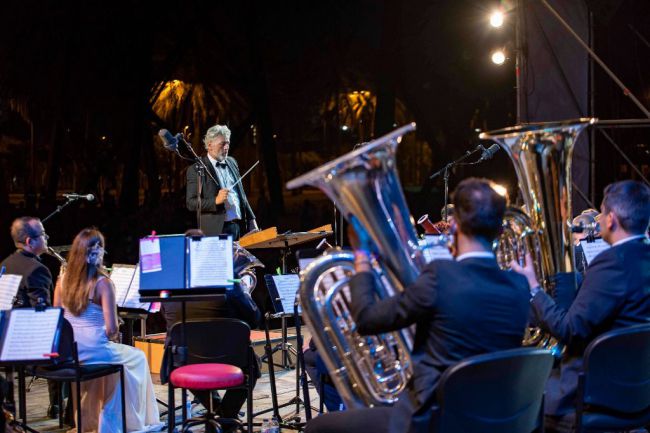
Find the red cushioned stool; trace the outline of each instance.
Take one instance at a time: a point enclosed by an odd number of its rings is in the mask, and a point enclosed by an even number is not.
[[[237,319],[224,318],[208,320],[193,320],[175,324],[170,331],[168,344],[165,355],[169,382],[168,406],[174,408],[174,388],[183,388],[183,414],[182,432],[186,432],[190,428],[197,425],[205,424],[206,432],[222,433],[222,423],[244,431],[242,422],[237,418],[227,418],[219,415],[213,406],[211,396],[204,416],[187,419],[185,390],[202,391],[224,390],[228,391],[240,389],[246,390],[247,410],[247,432],[252,432],[252,391],[256,378],[254,353],[250,341],[250,327],[244,322]],[[168,432],[173,432],[175,425],[174,413],[168,415]]]

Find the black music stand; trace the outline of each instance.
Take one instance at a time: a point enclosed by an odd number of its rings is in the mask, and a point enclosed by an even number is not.
[[[233,286],[234,280],[220,281],[214,280],[212,284],[196,286],[200,280],[194,281],[191,274],[193,269],[198,272],[203,272],[201,266],[194,267],[192,261],[197,260],[201,261],[218,258],[213,255],[221,254],[232,271],[232,238],[228,235],[224,235],[208,237],[187,237],[183,235],[174,235],[163,237],[148,237],[140,240],[140,263],[143,264],[143,252],[146,248],[147,254],[160,256],[146,258],[147,265],[142,265],[140,269],[140,278],[139,301],[144,303],[161,302],[181,302],[181,323],[186,324],[186,302],[215,301],[226,302],[226,290]],[[230,244],[219,249],[209,248],[201,253],[199,249],[193,249],[193,242],[203,242],[209,239]],[[181,330],[181,346],[179,350],[181,361],[185,361],[187,352],[185,330],[184,325]],[[168,410],[168,432],[173,433],[175,426],[175,410]],[[182,418],[187,420],[187,393],[182,391]],[[159,248],[152,249],[146,242],[155,242],[159,241]],[[169,381],[169,392],[171,401],[172,386]],[[192,250],[197,255],[192,257]],[[201,280],[204,284],[208,280]]]
[[[292,369],[296,366],[292,363],[290,355],[298,356],[298,352],[288,341],[288,335],[287,318],[293,317],[293,308],[289,309],[297,293],[299,282],[298,274],[276,275],[266,274],[264,277],[269,294],[275,313],[265,316],[266,325],[272,319],[281,318],[281,342],[272,348],[270,358],[265,354],[262,358],[262,362],[273,363],[272,355],[278,351],[282,351],[282,365],[274,364],[274,366],[286,369]]]
[[[120,264],[113,264],[112,270],[110,275],[115,287],[116,302],[118,309],[118,316],[124,320],[122,339],[122,343],[128,345],[133,346],[133,331],[135,322],[140,320],[140,337],[146,336],[146,320],[151,310],[152,303],[141,303],[139,300],[139,264],[134,265]]]
[[[304,405],[307,420],[311,419],[311,404],[309,396],[304,360],[302,352],[302,335],[300,329],[300,314],[298,301],[296,296],[299,282],[297,274],[275,276],[264,275],[276,314],[266,313],[265,318],[265,356],[269,371],[271,391],[272,407],[254,414],[255,417],[272,411],[274,416],[278,419],[281,427],[291,429],[302,430],[305,423],[301,423],[299,415],[300,405]],[[273,360],[273,353],[290,345],[286,341],[286,326],[283,330],[283,342],[275,348],[271,348],[269,325],[270,319],[280,317],[284,320],[288,317],[294,317],[298,350],[291,348],[297,359],[295,366],[296,376],[296,393],[294,397],[285,403],[279,404],[275,379],[275,364]],[[295,414],[284,421],[279,412],[280,408],[296,404]],[[296,280],[293,289],[290,281],[282,281],[294,277]],[[300,386],[302,382],[303,400],[300,396]]]
[[[0,312],[0,366],[4,366],[12,369],[17,367],[18,373],[19,397],[19,416],[14,418],[21,420],[16,422],[25,430],[34,433],[40,433],[27,425],[26,400],[25,367],[30,366],[53,364],[58,356],[59,340],[63,322],[63,308],[43,307],[17,309]]]

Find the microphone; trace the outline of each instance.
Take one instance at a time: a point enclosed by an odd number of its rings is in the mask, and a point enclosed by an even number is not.
[[[183,140],[181,132],[174,136],[166,129],[161,129],[158,134],[163,142],[164,147],[168,150],[173,151],[177,151],[179,141]]]
[[[83,200],[92,201],[96,198],[93,194],[82,195],[80,194],[73,193],[69,194],[63,194],[64,197],[70,200],[85,199]]]
[[[480,162],[491,159],[496,152],[500,149],[499,145],[495,143],[493,145],[486,149],[481,145],[478,146],[482,149],[482,153],[481,157],[478,162]]]

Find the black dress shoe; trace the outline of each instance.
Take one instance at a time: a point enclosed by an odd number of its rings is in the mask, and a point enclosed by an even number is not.
[[[58,405],[50,405],[48,408],[47,413],[47,417],[51,419],[55,419],[59,417],[59,413],[60,409]]]

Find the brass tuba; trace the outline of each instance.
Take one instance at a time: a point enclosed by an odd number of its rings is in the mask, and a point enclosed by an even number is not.
[[[349,280],[354,273],[353,255],[350,251],[335,250],[315,260],[302,272],[299,295],[305,318],[315,343],[346,406],[352,408],[393,404],[404,389],[412,373],[410,354],[413,337],[409,329],[372,336],[362,336],[358,333],[349,308],[350,299]],[[349,222],[354,219],[372,242],[374,250],[380,259],[372,263],[379,285],[378,296],[382,298],[393,295],[415,280],[425,263],[397,174],[395,156],[396,149],[403,135],[415,129],[415,124],[411,123],[400,128],[287,183],[287,188],[292,189],[307,185],[318,187],[331,199]]]
[[[571,166],[573,149],[580,133],[588,126],[595,123],[596,119],[579,119],[571,121],[554,122],[522,125],[480,134],[480,138],[494,141],[504,149],[513,162],[523,200],[525,212],[517,209],[508,209],[504,219],[504,230],[496,247],[498,262],[502,268],[508,268],[511,260],[521,261],[527,250],[531,252],[538,279],[547,293],[553,290],[553,277],[560,273],[572,273],[575,269],[575,263],[572,236]],[[538,329],[525,338],[524,344],[553,345],[548,337],[544,337]]]

